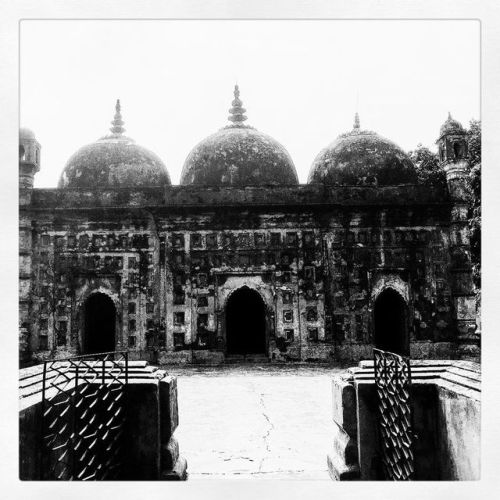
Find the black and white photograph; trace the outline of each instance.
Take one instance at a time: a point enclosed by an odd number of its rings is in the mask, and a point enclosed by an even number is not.
[[[190,487],[230,486],[224,495],[237,498],[241,490],[282,484],[317,485],[334,495],[347,489],[376,484],[398,481],[477,484],[484,479],[482,449],[482,364],[483,304],[487,299],[482,270],[482,47],[485,31],[479,18],[347,18],[130,18],[107,16],[59,15],[18,17],[18,122],[17,208],[11,200],[17,276],[17,336],[9,330],[17,357],[17,490],[58,484],[69,497],[76,482],[104,482],[108,498],[115,485],[149,482],[171,497]],[[390,488],[379,493],[392,499]]]

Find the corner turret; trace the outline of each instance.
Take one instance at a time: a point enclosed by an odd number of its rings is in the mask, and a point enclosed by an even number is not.
[[[449,191],[453,200],[461,200],[465,202],[469,201],[468,184],[467,182],[469,166],[468,161],[468,154],[467,133],[459,122],[453,118],[449,112],[447,121],[441,127],[439,137],[437,141],[439,152],[439,156],[440,162],[446,174]]]
[[[457,120],[454,120],[449,112],[447,121],[441,126],[438,142],[440,164],[445,172],[452,205],[449,231],[451,270],[451,288],[457,336],[458,350],[459,357],[466,359],[470,358],[475,359],[479,354],[479,341],[476,331],[476,302],[473,284],[470,245],[469,215],[470,193],[468,176],[469,170],[467,132]]]
[[[20,188],[33,188],[34,180],[34,176],[40,169],[40,157],[41,147],[34,134],[30,129],[25,128],[21,128],[19,134],[19,180]]]

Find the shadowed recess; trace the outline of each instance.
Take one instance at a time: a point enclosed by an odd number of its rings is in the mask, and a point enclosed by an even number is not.
[[[226,311],[226,327],[227,349],[228,354],[251,354],[264,353],[266,348],[265,341],[265,306],[260,296],[257,292],[246,287],[243,287],[232,294],[228,301]]]
[[[116,312],[115,307],[111,299],[106,295],[102,293],[97,293],[90,296],[85,303],[84,309],[85,319],[85,332],[83,346],[83,350],[85,354],[97,353],[113,351],[115,348],[115,324]]]
[[[380,294],[376,299],[374,312],[375,328],[375,347],[387,351],[402,355],[409,355],[409,345],[407,327],[407,314],[405,302],[401,295],[391,289],[387,289]]]

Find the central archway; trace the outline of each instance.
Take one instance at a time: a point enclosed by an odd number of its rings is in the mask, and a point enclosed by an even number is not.
[[[226,311],[226,345],[228,354],[263,354],[266,350],[266,328],[265,305],[259,293],[247,287],[242,287],[231,294],[227,302]]]
[[[96,353],[114,351],[115,347],[116,311],[113,301],[105,293],[93,293],[86,301],[84,305],[84,332],[82,346],[83,354],[92,354]]]
[[[374,320],[375,332],[374,339],[376,348],[402,355],[409,356],[409,341],[407,320],[408,322],[407,306],[402,296],[391,288],[387,288],[376,298],[374,309]]]

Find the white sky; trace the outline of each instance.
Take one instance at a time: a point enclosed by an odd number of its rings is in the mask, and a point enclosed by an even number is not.
[[[316,154],[339,134],[351,129],[357,102],[363,128],[374,130],[408,150],[420,143],[432,148],[448,111],[466,126],[471,118],[480,118],[480,60],[479,21],[160,21],[21,21],[20,73],[21,124],[34,130],[42,146],[41,171],[36,175],[35,187],[54,187],[66,161],[78,148],[108,133],[116,99],[121,99],[126,135],[158,154],[165,163],[174,185],[178,183],[184,159],[198,141],[226,125],[234,83],[238,81],[249,124],[272,136],[284,145],[294,160],[300,182],[306,182],[310,166]]]

